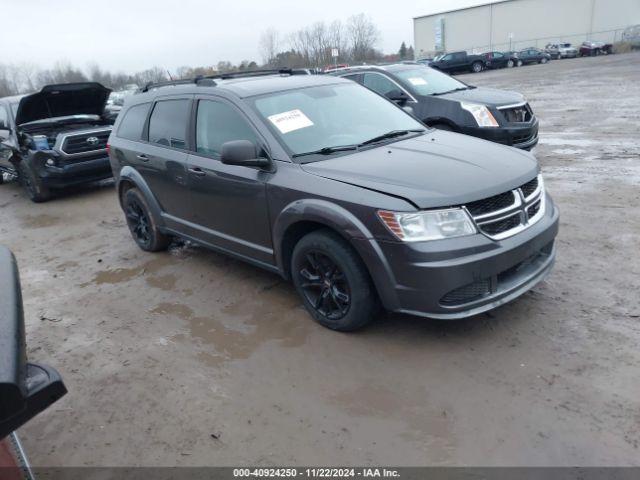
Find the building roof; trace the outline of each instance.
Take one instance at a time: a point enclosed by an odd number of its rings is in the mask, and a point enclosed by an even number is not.
[[[491,1],[487,1],[478,4],[460,8],[436,12],[424,15],[416,16],[418,17],[413,17],[413,20],[435,16],[461,11],[482,7],[494,4],[510,2],[516,0],[495,0]]]

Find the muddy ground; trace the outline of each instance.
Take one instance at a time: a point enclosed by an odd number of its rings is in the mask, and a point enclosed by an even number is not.
[[[275,275],[200,248],[179,246],[160,254],[142,253],[130,239],[111,184],[77,190],[43,205],[32,204],[14,182],[0,187],[0,242],[13,249],[21,267],[30,358],[56,366],[65,378],[70,394],[19,432],[35,466],[82,465],[386,464],[399,465],[640,465],[640,167],[640,54],[556,61],[549,64],[463,76],[464,81],[525,92],[541,122],[541,144],[536,148],[549,189],[562,211],[557,266],[549,279],[518,300],[489,314],[451,323],[387,314],[365,330],[354,334],[338,334],[312,323],[291,287]]]

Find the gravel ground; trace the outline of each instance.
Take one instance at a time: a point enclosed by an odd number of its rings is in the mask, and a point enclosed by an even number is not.
[[[0,187],[0,242],[14,250],[21,268],[30,358],[57,366],[67,383],[69,394],[19,432],[35,466],[298,464],[481,465],[640,465],[640,302],[639,298],[640,190],[640,54],[569,60],[460,77],[470,83],[525,92],[541,122],[541,141],[536,150],[550,191],[562,212],[557,264],[550,278],[520,299],[489,314],[450,323],[385,314],[369,328],[354,334],[336,334],[310,321],[291,286],[274,275],[200,248],[175,246],[166,254],[141,253],[130,239],[111,184],[77,190],[43,205],[32,204],[14,182]]]

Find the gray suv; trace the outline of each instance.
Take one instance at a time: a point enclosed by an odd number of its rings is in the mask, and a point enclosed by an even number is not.
[[[380,305],[388,310],[441,319],[458,319],[490,310],[523,294],[550,273],[555,256],[554,239],[558,230],[558,211],[546,192],[536,159],[528,152],[447,131],[428,129],[392,102],[352,81],[328,76],[292,75],[290,70],[204,78],[151,85],[127,99],[109,140],[110,159],[122,208],[134,240],[146,252],[165,249],[174,236],[235,256],[292,280],[312,318],[335,330],[354,330],[371,321]]]

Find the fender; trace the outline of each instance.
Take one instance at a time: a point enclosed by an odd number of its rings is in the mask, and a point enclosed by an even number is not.
[[[394,310],[398,303],[397,297],[393,288],[396,283],[393,273],[377,242],[369,230],[359,219],[346,209],[334,203],[325,200],[315,199],[305,199],[294,201],[285,207],[274,222],[272,232],[275,257],[278,268],[286,279],[288,270],[284,262],[283,242],[287,231],[291,226],[299,222],[312,222],[324,225],[330,228],[347,240],[360,256],[369,272],[383,304],[388,310]]]
[[[165,224],[160,205],[156,198],[140,173],[131,166],[126,166],[121,169],[116,185],[116,188],[118,193],[119,201],[121,201],[121,194],[123,182],[132,182],[138,190],[142,193],[149,207],[150,211],[154,218],[155,223],[160,229],[165,228]]]

